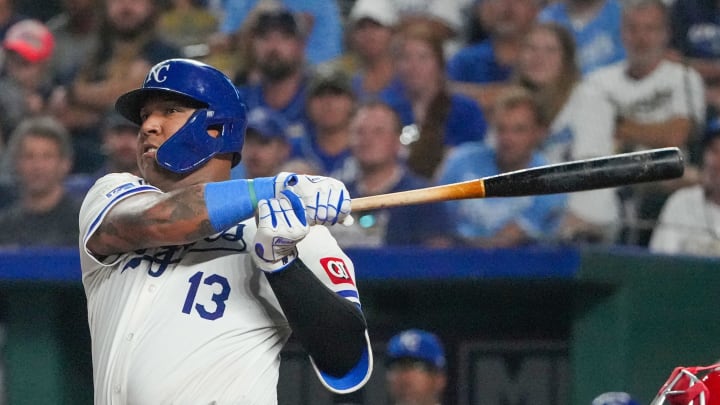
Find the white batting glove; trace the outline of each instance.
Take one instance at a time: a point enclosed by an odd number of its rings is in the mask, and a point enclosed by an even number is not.
[[[283,190],[278,198],[260,200],[258,204],[258,228],[253,242],[252,259],[259,268],[266,272],[274,272],[281,271],[297,258],[298,254],[296,246],[307,234],[309,230],[302,201],[296,194],[289,190]]]
[[[351,199],[348,191],[342,182],[333,178],[321,176],[300,175],[284,172],[277,175],[275,182],[277,195],[280,187],[291,190],[301,198],[305,206],[306,216],[309,225],[333,225],[339,222],[347,226],[352,225],[354,221],[351,215]]]

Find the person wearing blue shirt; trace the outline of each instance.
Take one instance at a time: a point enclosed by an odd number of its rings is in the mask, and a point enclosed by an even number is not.
[[[308,133],[306,137],[293,139],[291,158],[298,158],[310,162],[313,166],[318,167],[323,174],[342,180],[349,178],[352,174],[352,168],[349,162],[351,155],[349,144],[349,124],[355,105],[355,97],[352,91],[349,76],[339,69],[328,66],[315,72],[308,85],[306,107],[309,122]]]
[[[305,61],[305,34],[293,13],[285,8],[277,8],[264,11],[257,15],[257,20],[251,31],[252,52],[255,62],[259,79],[244,86],[240,86],[239,90],[249,110],[260,107],[269,108],[279,113],[287,123],[287,133],[290,140],[307,136],[308,121],[305,107],[308,81],[310,76]]]
[[[392,40],[398,21],[397,14],[390,0],[356,0],[350,12],[348,18],[348,51],[341,62],[351,74],[351,84],[353,92],[359,101],[382,98],[388,90],[397,87],[400,83],[394,68],[391,47]]]
[[[292,12],[303,16],[310,28],[308,39],[307,53],[308,61],[312,64],[327,62],[339,57],[343,51],[343,30],[341,14],[336,0],[282,0],[281,4]],[[247,0],[243,1],[225,0],[223,4],[223,18],[220,25],[219,31],[228,36],[237,31],[247,19],[251,12],[257,7],[262,7],[260,0]]]
[[[566,0],[551,3],[542,10],[537,18],[542,22],[556,22],[570,29],[576,41],[581,71],[584,75],[600,67],[621,61],[625,58],[625,52],[621,38],[620,30],[622,6],[619,0]]]
[[[398,136],[401,128],[397,113],[388,105],[379,101],[368,101],[359,106],[350,123],[350,141],[353,160],[357,168],[355,177],[344,182],[353,198],[423,188],[430,186],[430,182],[410,172],[404,164],[401,155],[401,147]],[[354,213],[355,223],[348,227],[335,227],[331,231],[342,247],[358,246],[369,247],[421,245],[436,247],[447,247],[450,243],[447,224],[448,220],[441,203],[435,203],[386,208]]]
[[[519,53],[526,35],[532,27],[540,10],[539,2],[535,0],[523,0],[501,1],[493,0],[492,9],[493,21],[488,27],[488,37],[480,42],[468,45],[460,49],[447,63],[447,74],[452,83],[453,89],[476,99],[484,111],[489,111],[497,95],[512,78]]]
[[[394,44],[396,69],[402,83],[399,89],[387,92],[383,100],[393,107],[400,116],[404,129],[403,143],[408,146],[407,166],[419,176],[431,179],[447,151],[465,142],[482,140],[485,134],[486,124],[483,112],[474,100],[464,95],[451,93],[446,83],[443,41],[431,31],[418,24],[398,33]]]
[[[548,164],[536,149],[546,134],[546,124],[538,105],[532,95],[524,89],[512,87],[500,94],[494,108],[494,122],[495,132],[494,147],[481,143],[469,143],[456,148],[440,171],[438,183],[443,184],[455,183]],[[554,238],[565,212],[566,195],[551,195],[503,198],[470,199],[445,202],[446,207],[456,238],[470,246],[483,247],[510,247]]]
[[[495,47],[491,39],[486,39],[479,43],[460,49],[448,63],[447,69],[449,78],[455,81],[464,82],[480,83],[503,82],[510,79],[512,72],[512,64],[503,64],[498,60]]]

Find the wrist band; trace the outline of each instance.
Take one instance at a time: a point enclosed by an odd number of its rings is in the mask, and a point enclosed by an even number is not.
[[[248,189],[250,201],[252,206],[253,210],[257,209],[258,202],[255,190],[254,183],[252,179],[247,180],[248,185]]]
[[[209,221],[216,232],[221,232],[252,216],[257,207],[259,199],[274,198],[274,178],[260,178],[252,180],[233,180],[209,183],[205,186],[204,197]]]

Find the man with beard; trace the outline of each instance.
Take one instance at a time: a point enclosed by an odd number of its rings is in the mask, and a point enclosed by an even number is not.
[[[53,112],[60,121],[71,131],[76,152],[75,170],[81,172],[92,172],[103,163],[104,157],[101,152],[101,139],[97,135],[97,129],[104,114],[111,109],[114,101],[119,95],[141,85],[147,72],[151,66],[163,60],[181,56],[179,50],[160,40],[153,30],[158,18],[158,7],[154,0],[105,0],[95,49],[70,85],[58,88],[53,96],[52,104]]]
[[[257,75],[249,79],[249,84],[240,89],[249,110],[259,107],[269,108],[278,112],[288,124],[287,133],[290,139],[306,137],[308,122],[306,111],[307,85],[309,81],[305,58],[306,32],[303,26],[287,8],[272,8],[260,11],[256,16],[250,32],[251,38],[251,52],[255,62],[255,70],[251,75]]]

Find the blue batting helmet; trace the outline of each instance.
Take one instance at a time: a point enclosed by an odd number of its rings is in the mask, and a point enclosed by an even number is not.
[[[229,78],[216,68],[194,60],[186,59],[169,59],[153,66],[146,77],[142,87],[131,91],[119,97],[114,108],[129,120],[141,125],[140,110],[149,97],[162,93],[170,94],[186,98],[202,105],[172,137],[165,141],[157,151],[156,159],[161,166],[175,173],[183,173],[192,171],[220,153],[239,153],[242,149],[246,124],[246,108],[236,87]],[[216,138],[208,134],[209,128],[220,129],[220,135]]]

